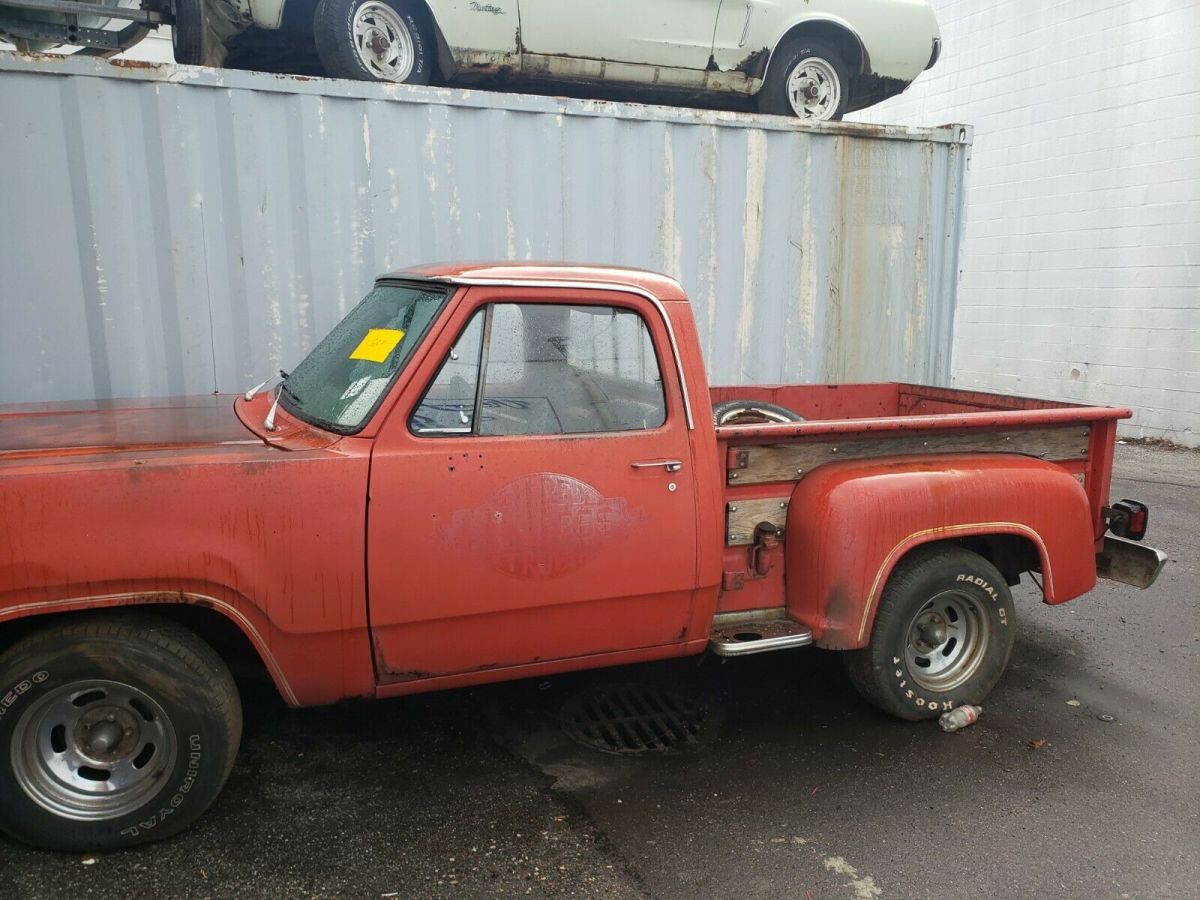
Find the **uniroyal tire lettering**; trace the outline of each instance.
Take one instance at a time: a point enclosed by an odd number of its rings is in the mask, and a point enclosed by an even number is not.
[[[189,749],[188,762],[184,777],[166,806],[160,808],[159,812],[148,819],[128,828],[122,829],[120,833],[132,837],[137,837],[141,831],[150,830],[160,824],[183,804],[185,797],[192,789],[198,776],[201,762],[201,735],[190,735],[189,740]]]
[[[14,705],[19,698],[30,690],[35,685],[43,683],[51,677],[47,671],[42,670],[16,684],[0,698],[0,718],[4,717],[9,709]]]

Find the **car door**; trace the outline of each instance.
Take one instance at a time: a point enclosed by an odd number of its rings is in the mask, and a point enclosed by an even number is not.
[[[697,575],[696,503],[682,394],[664,323],[655,306],[641,297],[604,291],[472,287],[452,314],[439,349],[425,359],[381,431],[372,455],[368,525],[368,588],[378,677],[386,683],[645,648],[671,648],[682,642]]]
[[[578,0],[520,0],[523,54],[553,58],[613,62],[679,69],[703,70],[708,63],[721,0],[613,0],[603,3],[585,3]],[[612,77],[597,66],[598,77]]]

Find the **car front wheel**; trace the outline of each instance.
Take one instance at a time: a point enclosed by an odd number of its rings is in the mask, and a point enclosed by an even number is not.
[[[395,0],[389,3],[382,0],[319,0],[314,15],[314,36],[318,54],[327,73],[333,77],[427,85],[433,76],[434,46],[424,16],[415,4]]]
[[[836,49],[818,41],[796,40],[780,47],[771,59],[765,80],[758,96],[759,111],[770,114],[791,115],[810,121],[839,121],[846,111],[849,98],[849,80],[848,69]]]
[[[115,614],[63,622],[30,635],[0,656],[0,830],[38,848],[72,851],[110,850],[170,837],[194,822],[218,795],[231,770],[241,736],[241,706],[233,679],[218,655],[194,633],[164,619]]]

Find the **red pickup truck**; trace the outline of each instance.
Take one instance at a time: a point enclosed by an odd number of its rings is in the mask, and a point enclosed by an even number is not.
[[[192,823],[218,795],[238,750],[242,713],[230,666],[257,659],[291,706],[374,698],[707,652],[730,656],[808,645],[844,652],[850,678],[870,702],[914,721],[984,698],[1006,666],[1017,624],[1009,587],[1028,573],[1053,605],[1089,592],[1098,575],[1146,587],[1166,557],[1140,545],[1148,510],[1137,502],[1108,503],[1116,421],[1129,412],[897,383],[709,388],[688,300],[678,283],[661,275],[623,268],[499,264],[430,266],[387,275],[288,376],[238,396],[0,407],[0,829],[37,847],[109,849],[166,837]]]

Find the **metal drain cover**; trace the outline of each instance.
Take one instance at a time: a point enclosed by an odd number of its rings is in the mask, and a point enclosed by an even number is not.
[[[711,720],[706,707],[676,693],[636,684],[617,684],[597,687],[568,701],[560,713],[562,727],[567,736],[586,746],[609,753],[630,754],[660,753],[696,747],[706,741]]]

